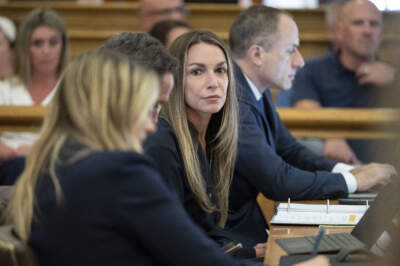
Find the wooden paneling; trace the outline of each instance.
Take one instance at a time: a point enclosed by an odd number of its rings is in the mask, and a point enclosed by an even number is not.
[[[109,35],[123,31],[140,31],[138,19],[138,2],[108,2],[101,4],[88,4],[69,2],[30,2],[0,3],[0,15],[8,16],[19,23],[26,14],[34,7],[45,6],[53,8],[60,14],[67,24],[71,44],[72,54],[75,55],[87,49],[101,45]],[[242,8],[234,4],[194,4],[186,4],[190,10],[187,21],[196,29],[209,29],[226,41],[228,40],[229,29],[234,19]],[[299,26],[301,43],[300,50],[305,58],[323,53],[328,45],[328,40],[324,32],[324,15],[321,9],[295,9],[290,11]],[[384,42],[379,52],[380,57],[384,60],[394,63],[400,62],[400,12],[384,12],[385,34]]]
[[[303,110],[288,108],[277,108],[282,120],[294,136],[301,137],[312,137],[329,138],[334,137],[357,138],[371,139],[376,138],[384,138],[389,139],[394,138],[398,138],[398,124],[400,115],[399,111],[391,109],[333,109]],[[19,131],[37,131],[40,126],[45,109],[44,107],[0,106],[0,131],[8,130]]]
[[[310,137],[327,138],[344,137],[346,138],[377,139],[397,138],[398,134],[399,112],[392,109],[341,109],[329,108],[309,110],[302,110],[291,108],[278,108],[278,112],[282,120],[295,137]]]
[[[45,109],[44,107],[22,106],[0,106],[0,132],[3,131],[38,131],[42,123],[44,113]]]

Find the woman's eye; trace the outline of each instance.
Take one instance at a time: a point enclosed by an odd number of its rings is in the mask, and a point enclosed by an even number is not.
[[[41,47],[43,44],[43,40],[34,40],[32,44],[33,44],[33,46],[37,47]]]
[[[194,69],[190,71],[191,76],[192,75],[195,75],[196,76],[201,74],[203,72],[199,69]]]
[[[227,73],[227,69],[223,67],[219,67],[221,68],[217,68],[216,72],[222,74],[223,74]]]
[[[53,47],[57,45],[60,41],[57,37],[56,39],[50,39],[50,43],[49,41],[50,45],[51,46]]]

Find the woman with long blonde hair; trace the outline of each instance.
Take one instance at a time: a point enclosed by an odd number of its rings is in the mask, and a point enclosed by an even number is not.
[[[195,226],[165,185],[149,159],[141,153],[143,142],[148,134],[155,131],[155,123],[152,118],[159,91],[159,80],[156,74],[133,64],[128,58],[107,50],[88,52],[78,57],[68,66],[61,79],[59,87],[47,112],[39,139],[28,156],[25,170],[17,182],[14,195],[8,207],[7,218],[15,226],[16,232],[21,239],[32,246],[42,266],[99,265],[237,265],[224,255],[213,242],[208,239],[200,229]]]
[[[145,147],[146,152],[154,158],[163,177],[172,189],[176,192],[189,215],[222,247],[236,238],[224,229],[229,209],[228,202],[229,190],[232,179],[237,150],[238,132],[238,111],[233,74],[233,66],[227,49],[224,43],[211,32],[203,31],[194,31],[185,34],[176,39],[170,48],[170,53],[180,61],[180,67],[175,77],[175,86],[171,93],[170,100],[163,106],[157,132],[147,140]],[[240,256],[249,257],[264,256],[264,248],[259,249],[259,253],[252,247],[248,247],[240,251]]]

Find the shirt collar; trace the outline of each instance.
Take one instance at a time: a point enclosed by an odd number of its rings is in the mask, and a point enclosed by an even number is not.
[[[244,76],[247,81],[252,92],[257,101],[259,101],[262,97],[262,95],[256,87],[246,75],[246,74],[243,73]]]
[[[340,73],[349,73],[349,72],[354,74],[354,71],[349,69],[344,66],[340,59],[340,51],[334,52],[336,51],[330,50],[327,51],[328,56],[332,61],[335,67],[336,67],[336,71],[337,71]]]

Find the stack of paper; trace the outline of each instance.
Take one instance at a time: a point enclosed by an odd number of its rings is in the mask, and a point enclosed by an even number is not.
[[[272,218],[270,222],[272,224],[294,224],[317,225],[321,224],[334,225],[356,225],[365,213],[369,206],[351,205],[335,205],[313,204],[296,204],[280,203],[276,209],[276,213]]]
[[[367,193],[367,192],[365,193],[358,193],[348,194],[348,198],[359,199],[375,199],[377,197],[377,193],[371,193],[373,192]]]

